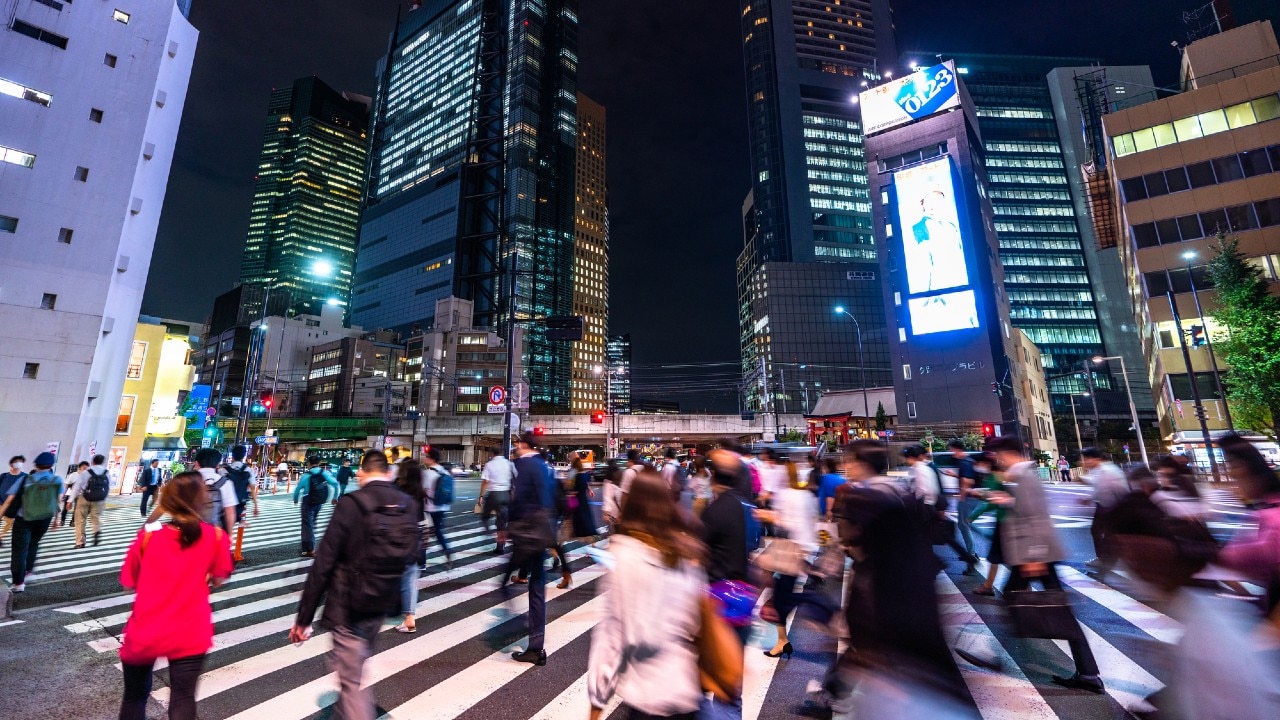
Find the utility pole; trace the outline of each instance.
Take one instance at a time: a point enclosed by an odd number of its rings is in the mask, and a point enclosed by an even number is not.
[[[1202,325],[1205,344],[1208,351],[1216,389],[1226,422],[1229,431],[1234,432],[1235,430],[1229,407],[1221,381],[1221,377],[1207,323],[1201,305],[1190,262],[1194,254],[1189,251],[1183,255],[1186,262],[1186,268],[1196,311]]]
[[[1206,415],[1199,391],[1196,375],[1193,366],[1172,287],[1167,293],[1173,318],[1190,384],[1196,414],[1202,433],[1202,437],[1214,482],[1220,482],[1220,476],[1209,431],[1207,425]]]

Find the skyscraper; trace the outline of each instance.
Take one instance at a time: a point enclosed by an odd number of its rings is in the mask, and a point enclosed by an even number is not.
[[[608,413],[613,414],[626,414],[631,412],[631,371],[632,351],[630,334],[615,334],[608,337],[606,349],[606,368],[608,372]]]
[[[345,307],[348,302],[354,270],[356,241],[366,165],[369,98],[333,89],[315,77],[307,77],[271,92],[240,278],[242,283],[274,286],[291,297],[290,308],[296,314],[319,314],[322,306],[331,299]]]
[[[571,410],[575,415],[603,409],[607,398],[602,378],[594,369],[604,367],[609,290],[607,190],[606,177],[606,117],[605,108],[578,92],[576,187],[576,211],[574,238],[574,291],[573,314],[585,317],[584,338],[573,345]]]
[[[101,453],[122,464],[124,450],[113,445],[119,412],[129,404],[122,399],[138,318],[199,35],[187,18],[187,0],[138,0],[125,4],[8,3],[0,37],[0,247],[0,285],[5,289],[0,311],[0,433],[9,447],[30,457],[48,448],[58,455],[59,465]]]
[[[388,53],[379,64],[379,90],[375,101],[369,176],[352,295],[352,319],[365,327],[395,329],[415,334],[431,327],[437,300],[453,295],[473,302],[477,327],[495,326],[505,322],[511,263],[517,266],[515,292],[517,320],[526,325],[525,364],[534,410],[568,411],[571,355],[568,343],[548,341],[540,319],[570,314],[573,304],[576,131],[576,0],[432,0],[407,15],[393,32]],[[494,225],[503,216],[505,228]]]
[[[806,409],[806,394],[861,386],[863,358],[870,387],[888,383],[888,357],[860,117],[855,101],[856,93],[888,72],[885,65],[895,57],[889,0],[742,0],[741,12],[752,170],[751,190],[744,205],[744,248],[738,260],[739,316],[743,373],[748,408],[783,407],[791,397],[796,408]],[[835,306],[847,307],[860,325],[831,312]]]

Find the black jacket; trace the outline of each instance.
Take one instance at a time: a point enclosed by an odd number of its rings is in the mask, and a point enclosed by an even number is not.
[[[739,495],[731,490],[726,490],[707,506],[701,517],[703,525],[703,539],[708,547],[707,575],[711,583],[722,579],[747,580],[748,563],[746,544],[746,510]]]
[[[316,558],[309,571],[299,604],[296,623],[303,626],[311,625],[318,606],[324,601],[324,609],[321,622],[329,627],[348,625],[354,620],[364,619],[365,616],[354,616],[348,611],[345,600],[352,581],[352,566],[359,559],[366,534],[364,530],[365,516],[354,497],[343,495],[338,501],[326,530],[316,551]],[[389,481],[370,481],[354,492],[376,494],[380,502],[393,504],[409,497]]]

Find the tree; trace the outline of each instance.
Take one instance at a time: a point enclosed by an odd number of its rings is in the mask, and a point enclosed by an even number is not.
[[[1227,330],[1226,338],[1214,338],[1214,350],[1229,369],[1230,382],[1226,384],[1226,392],[1236,423],[1244,427],[1263,431],[1274,438],[1280,428],[1280,299],[1268,292],[1268,284],[1260,268],[1249,263],[1238,247],[1238,239],[1220,231],[1217,237],[1217,253],[1207,267],[1217,294],[1218,304],[1212,317]]]
[[[973,451],[981,450],[984,446],[985,440],[980,434],[971,432],[966,434],[960,439],[966,450]]]
[[[877,432],[886,430],[887,428],[888,420],[887,413],[882,402],[878,402],[878,406],[875,415],[874,422],[875,428]]]

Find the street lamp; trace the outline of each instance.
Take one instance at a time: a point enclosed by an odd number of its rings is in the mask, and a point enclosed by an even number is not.
[[[625,368],[610,369],[596,364],[592,371],[595,376],[603,376],[606,392],[606,413],[609,422],[606,426],[606,441],[605,448],[606,454],[613,452],[611,448],[613,440],[615,418],[616,414],[612,405],[612,379],[615,374],[620,375],[625,373]]]
[[[1090,393],[1073,393],[1069,395],[1072,412],[1073,424],[1077,440],[1078,452],[1083,450],[1080,428],[1076,412],[1075,397],[1079,396],[1090,397]]]
[[[328,277],[332,275],[334,270],[332,263],[330,261],[323,259],[318,259],[313,263],[311,274],[312,274],[318,277]]]
[[[843,314],[853,321],[855,325],[859,355],[859,359],[862,391],[864,402],[864,427],[868,438],[871,438],[869,417],[870,415],[869,403],[865,373],[865,359],[863,353],[863,348],[860,324],[855,317],[841,306],[836,306],[834,310],[836,314]]]
[[[1221,382],[1221,378],[1206,321],[1198,296],[1198,290],[1195,284],[1190,263],[1198,255],[1194,250],[1184,251],[1181,256],[1185,263],[1195,308],[1203,329],[1204,343],[1208,351],[1214,378],[1215,385],[1229,431],[1234,432],[1234,426]]]
[[[1131,391],[1123,356],[1096,356],[1091,359],[1096,365],[1109,360],[1119,360],[1121,365],[1121,370],[1125,385],[1131,417],[1137,436],[1143,465],[1148,465],[1148,457],[1142,432],[1136,412],[1136,409]]]

